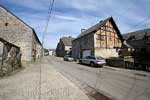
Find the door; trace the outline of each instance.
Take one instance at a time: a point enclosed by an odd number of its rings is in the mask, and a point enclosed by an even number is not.
[[[87,56],[83,58],[82,61],[83,64],[88,64],[89,56]]]
[[[82,56],[83,58],[87,56],[91,56],[91,50],[84,50],[82,54]]]

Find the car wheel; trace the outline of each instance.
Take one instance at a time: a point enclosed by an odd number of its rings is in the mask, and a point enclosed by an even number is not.
[[[95,65],[96,64],[92,62],[91,61],[90,66],[94,67]]]
[[[150,65],[148,68],[148,72],[150,72]]]
[[[150,66],[146,66],[146,71],[150,72]]]
[[[79,63],[82,64],[82,62],[83,61],[79,60]]]
[[[67,59],[64,59],[64,61],[67,61]]]

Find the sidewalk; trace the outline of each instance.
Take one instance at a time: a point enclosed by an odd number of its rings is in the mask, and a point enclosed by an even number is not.
[[[20,72],[19,72],[14,75],[0,79],[0,100],[38,100],[40,93],[41,95],[41,99],[39,100],[89,100],[89,98],[78,88],[53,68],[53,65],[51,65],[46,61],[45,60],[42,64],[38,63],[33,64],[29,64],[25,69]],[[42,69],[41,79],[41,83],[40,80],[40,65]],[[41,88],[38,87],[42,86],[41,87]],[[41,92],[38,91],[41,90]]]

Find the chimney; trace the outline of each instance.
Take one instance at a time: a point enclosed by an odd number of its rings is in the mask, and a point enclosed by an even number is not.
[[[82,33],[87,29],[81,29],[81,33]]]

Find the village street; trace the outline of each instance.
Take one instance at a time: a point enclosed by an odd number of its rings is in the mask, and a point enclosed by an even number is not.
[[[17,71],[17,72],[9,76],[4,77],[0,79],[0,100],[89,100],[89,98],[78,88],[68,80],[55,70],[51,62],[49,63],[45,57],[41,64],[39,61],[38,61],[34,63],[30,63],[23,67],[26,67],[20,70],[22,71]],[[40,66],[41,67],[41,71],[42,73],[40,78]],[[40,80],[41,78],[41,82]],[[39,92],[40,91],[42,92]],[[42,96],[39,96],[40,95]]]
[[[112,99],[123,100],[149,100],[150,96],[150,74],[145,72],[136,71],[123,69],[109,67],[105,66],[102,68],[94,68],[84,65],[77,64],[76,62],[66,62],[62,59],[51,56],[52,57],[48,57],[49,61],[53,64],[54,64],[55,68],[59,71],[66,77],[69,79],[79,87],[83,90],[88,91],[94,91],[88,87],[91,87],[95,89],[101,93],[106,95],[107,96]]]
[[[41,64],[39,61],[32,63],[27,64],[25,68],[11,75],[0,79],[0,100],[39,100],[39,95],[41,95],[41,100],[89,100],[86,94],[90,95],[90,93],[97,91],[112,99],[113,100],[141,100],[141,98],[144,98],[144,100],[149,100],[150,96],[150,77],[149,73],[137,71],[133,71],[105,66],[102,68],[95,68],[84,65],[77,64],[76,62],[66,62],[61,58],[56,57],[52,56],[46,56],[42,62]],[[41,82],[40,79],[40,66],[41,68],[41,73],[42,71],[41,78]],[[38,91],[41,90],[41,92]]]
[[[150,17],[149,8],[150,0],[114,0],[112,3],[112,0],[70,0],[69,2],[66,0],[26,0],[22,2],[21,0],[0,0],[0,100],[150,100]]]

